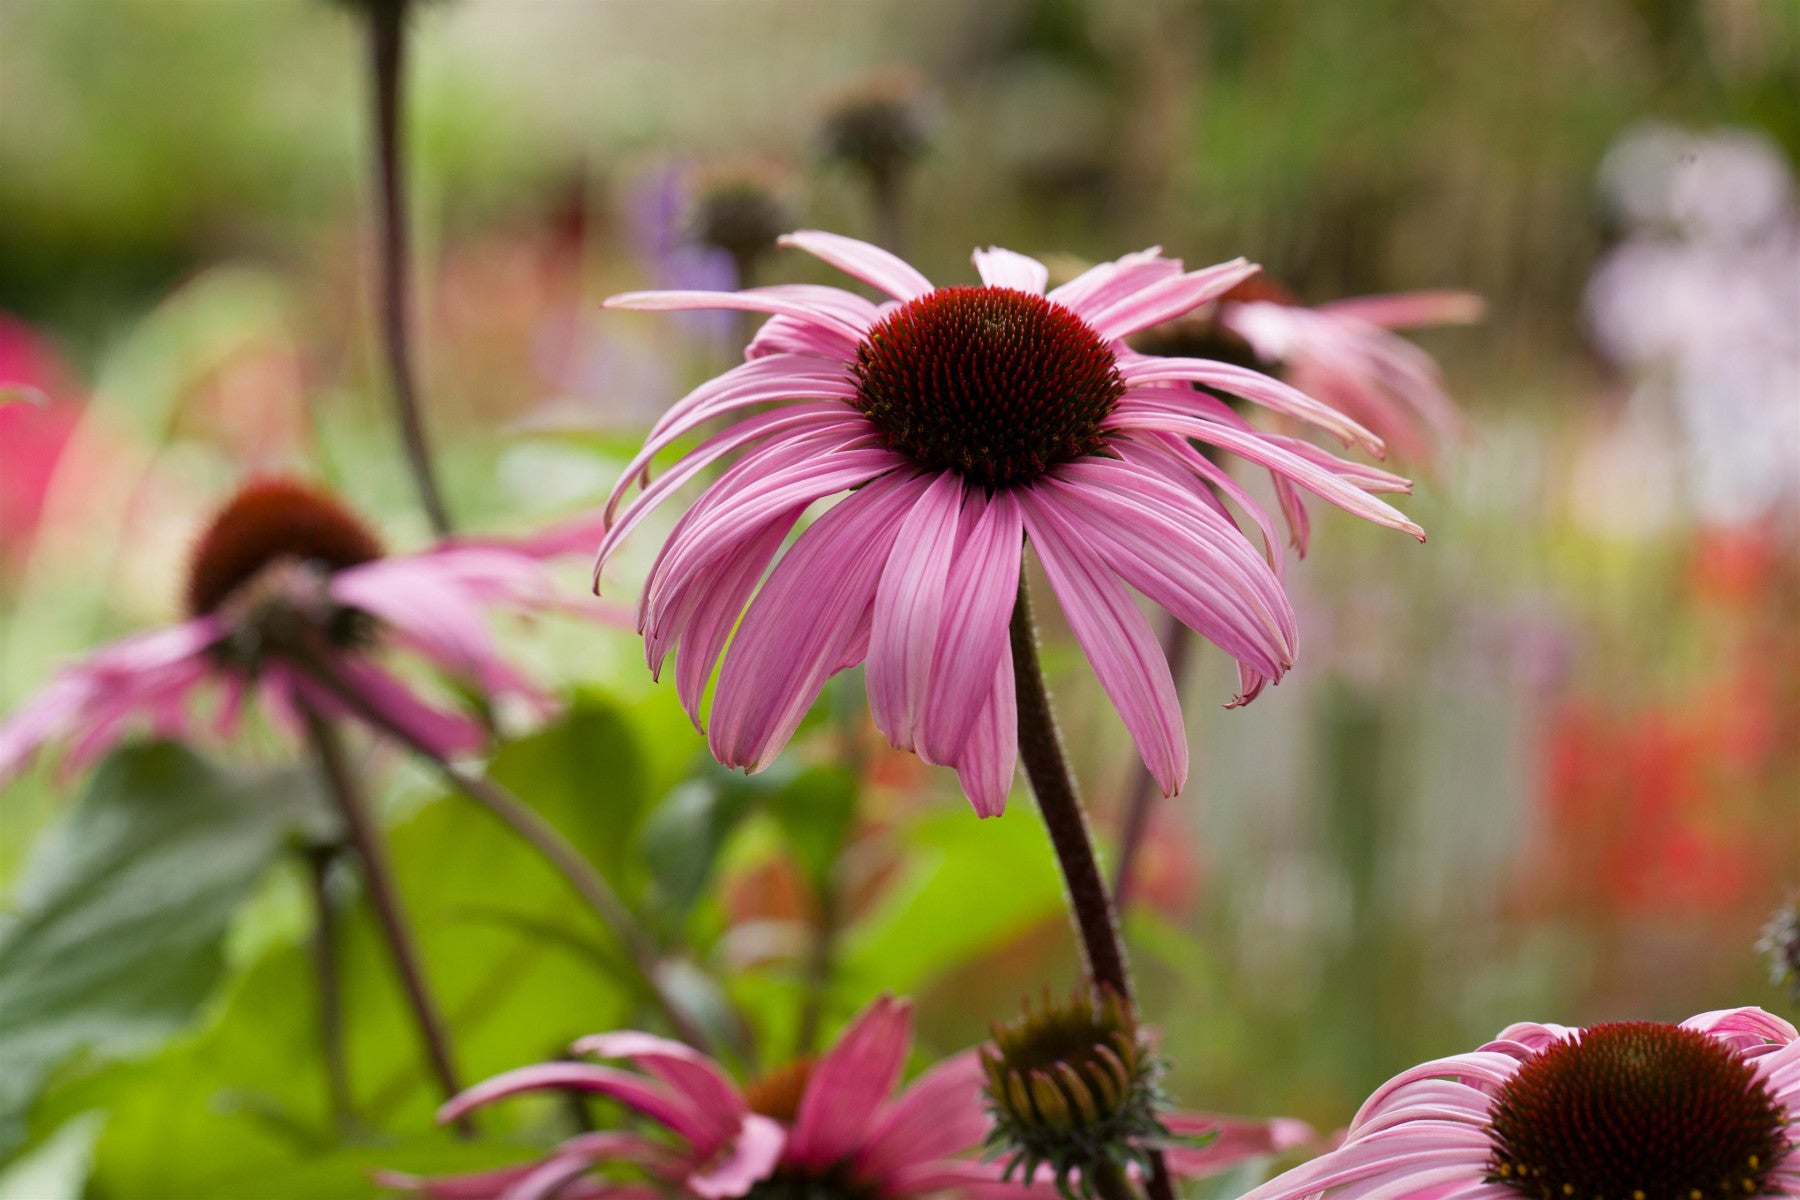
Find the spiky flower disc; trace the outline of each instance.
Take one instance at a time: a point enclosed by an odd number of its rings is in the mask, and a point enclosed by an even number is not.
[[[1765,1195],[1768,1178],[1786,1152],[1785,1114],[1754,1067],[1724,1042],[1699,1031],[1672,1024],[1629,1022],[1598,1025],[1556,1042],[1523,1065],[1495,1096],[1489,1130],[1494,1150],[1488,1178],[1534,1200],[1716,1200]]]
[[[1131,1162],[1148,1171],[1150,1152],[1170,1135],[1159,1117],[1163,1099],[1157,1086],[1160,1065],[1148,1048],[1128,1006],[1115,991],[1103,988],[1095,992],[1078,991],[1062,1004],[1045,997],[1035,1009],[1028,1003],[1019,1019],[993,1025],[993,1041],[981,1049],[987,1100],[995,1126],[988,1140],[990,1154],[1008,1157],[1007,1177],[1020,1172],[1026,1180],[1046,1163],[1054,1171],[1059,1189],[1093,1195],[1088,1181],[1099,1173],[1120,1170]]]
[[[214,612],[267,567],[281,561],[315,564],[330,572],[382,558],[382,544],[366,524],[332,498],[304,484],[286,479],[266,479],[248,483],[222,508],[197,543],[190,560],[186,599],[190,615],[200,616]]]

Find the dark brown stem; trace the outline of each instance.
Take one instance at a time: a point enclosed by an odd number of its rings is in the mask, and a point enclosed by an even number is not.
[[[1080,937],[1091,985],[1112,988],[1129,1006],[1134,1006],[1126,957],[1113,904],[1100,871],[1088,825],[1061,742],[1038,657],[1036,633],[1031,611],[1027,578],[1022,570],[1010,627],[1017,705],[1019,754],[1056,853]],[[1162,1154],[1155,1151],[1149,1187],[1150,1200],[1174,1200]]]
[[[1128,903],[1133,874],[1152,808],[1159,795],[1159,788],[1153,774],[1140,757],[1136,760],[1124,807],[1125,817],[1121,831],[1113,879],[1114,907],[1123,912]],[[1178,692],[1185,675],[1192,642],[1191,632],[1174,615],[1165,613],[1160,645]]]
[[[335,729],[315,712],[303,709],[306,726],[326,787],[339,811],[360,862],[365,883],[424,1043],[429,1064],[448,1100],[461,1091],[453,1063],[447,1027],[426,983],[421,957],[413,939],[377,827],[357,787]],[[459,1121],[457,1128],[464,1137],[473,1135],[472,1123]]]
[[[1026,579],[1022,573],[1010,629],[1017,700],[1019,754],[1055,850],[1081,940],[1088,973],[1093,985],[1109,987],[1130,1003],[1130,980],[1115,913],[1099,868],[1088,824],[1066,759],[1040,667]]]
[[[369,27],[379,220],[379,313],[385,359],[408,462],[423,507],[436,535],[449,535],[451,524],[433,468],[417,387],[410,342],[410,248],[401,106],[409,0],[371,0],[363,5]]]
[[[329,876],[342,848],[335,845],[312,845],[304,851],[316,921],[311,946],[318,1000],[320,1047],[324,1066],[330,1121],[340,1137],[349,1132],[355,1123],[354,1103],[346,1059],[343,1028],[341,973],[336,926],[336,904],[331,894]]]
[[[474,775],[445,760],[434,748],[371,704],[335,670],[323,656],[301,654],[296,663],[362,720],[426,759],[453,788],[471,798],[533,847],[578,893],[623,944],[653,998],[680,1037],[698,1047],[705,1047],[710,1039],[674,999],[660,979],[658,950],[630,911],[599,872],[536,811],[505,788],[483,776]]]
[[[1109,1158],[1096,1164],[1088,1171],[1095,1194],[1102,1200],[1142,1200],[1141,1194],[1124,1169],[1115,1161]]]

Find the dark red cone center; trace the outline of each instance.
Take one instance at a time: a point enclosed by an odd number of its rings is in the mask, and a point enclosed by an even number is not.
[[[1055,464],[1097,452],[1106,444],[1100,427],[1125,390],[1112,350],[1079,316],[1039,295],[998,287],[941,288],[900,306],[873,327],[857,354],[858,406],[882,432],[886,446],[932,469],[952,469],[976,483],[997,487],[1028,482]]]
[[[1753,1067],[1714,1037],[1675,1025],[1637,1022],[1598,1025],[1549,1047],[1526,1062],[1495,1098],[1489,1132],[1493,1148],[1487,1179],[1536,1200],[1722,1200],[1766,1195],[1771,1173],[1785,1153],[1785,1114]]]
[[[331,572],[380,558],[384,551],[377,537],[360,519],[330,497],[305,485],[287,479],[256,480],[242,488],[221,510],[196,544],[190,563],[186,600],[190,616],[214,612],[244,585],[270,565],[283,560],[315,564]]]

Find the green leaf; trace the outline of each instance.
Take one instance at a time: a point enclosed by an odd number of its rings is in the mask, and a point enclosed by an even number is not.
[[[815,888],[823,889],[828,883],[856,818],[859,798],[858,778],[851,770],[838,766],[817,766],[804,771],[771,795],[766,805],[781,826],[801,868]]]
[[[640,834],[640,854],[651,875],[651,895],[672,927],[677,929],[711,879],[722,846],[752,808],[758,788],[753,782],[737,780],[720,772],[711,772],[675,787],[651,811]]]
[[[348,1142],[333,1133],[319,1053],[317,990],[305,943],[276,944],[234,981],[209,1024],[148,1061],[59,1079],[33,1116],[40,1129],[94,1107],[108,1110],[94,1165],[94,1194],[176,1196],[189,1200],[370,1195],[368,1172],[383,1168],[443,1172],[518,1162],[534,1152],[514,1135],[558,1109],[522,1100],[480,1114],[483,1142],[458,1149],[433,1126],[440,1095],[423,1067],[418,1036],[378,928],[358,890],[350,889],[339,923],[349,1075],[362,1133]],[[426,978],[446,1016],[456,1063],[464,1083],[554,1057],[579,1035],[652,1020],[634,1002],[636,983],[607,967],[608,936],[559,876],[507,829],[464,797],[453,794],[427,804],[385,831],[404,906],[421,948]],[[503,750],[497,757],[525,798],[564,831],[581,830],[596,858],[620,859],[625,828],[591,818],[599,783],[561,787],[536,775],[559,762],[581,762],[579,735],[598,736],[609,726],[586,709],[544,733]]]
[[[303,825],[323,822],[322,809],[308,779],[298,773],[227,773],[173,742],[120,750],[97,769],[71,813],[36,846],[14,894],[15,916],[0,933],[0,1116],[0,1145],[13,1143],[21,1131],[17,1123],[49,1072],[80,1051],[112,1058],[140,1053],[190,1022],[224,973],[223,942],[232,920],[287,840]]]
[[[497,753],[489,767],[490,775],[553,821],[557,829],[616,882],[626,867],[626,833],[636,825],[644,808],[647,774],[634,725],[618,707],[599,695],[581,695],[559,721],[532,735],[508,744]]]
[[[1064,904],[1061,880],[1042,824],[1028,806],[1017,805],[1000,818],[979,821],[963,807],[924,819],[909,832],[911,869],[891,889],[877,910],[845,933],[841,975],[835,985],[841,996],[866,996],[883,989],[913,993],[926,981],[1008,942],[1019,933],[1058,913]]]

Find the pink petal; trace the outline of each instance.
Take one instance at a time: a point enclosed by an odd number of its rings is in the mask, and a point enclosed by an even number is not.
[[[1206,1113],[1180,1112],[1170,1116],[1165,1122],[1171,1132],[1181,1136],[1206,1136],[1210,1139],[1200,1148],[1174,1146],[1168,1152],[1169,1165],[1176,1176],[1191,1178],[1219,1172],[1249,1160],[1304,1146],[1316,1137],[1316,1132],[1306,1122],[1285,1118],[1260,1120]]]
[[[755,333],[745,351],[745,360],[754,360],[777,354],[805,356],[839,362],[852,361],[860,343],[859,339],[843,332],[778,314],[766,320]]]
[[[982,707],[954,761],[959,780],[980,818],[1002,815],[1015,778],[1017,760],[1017,732],[1016,689],[1012,651],[1009,643],[1003,643],[986,704]]]
[[[1153,247],[1094,267],[1050,292],[1047,298],[1087,318],[1150,283],[1179,275],[1182,270],[1181,260],[1162,256],[1161,247]]]
[[[438,757],[453,758],[477,751],[487,744],[487,731],[471,718],[438,709],[415,696],[409,687],[388,672],[364,660],[342,656],[336,665],[339,674],[364,702]],[[295,697],[323,715],[360,721],[364,718],[347,708],[337,695],[300,672],[285,672]]]
[[[1048,282],[1048,269],[1044,264],[1030,257],[1001,248],[991,246],[985,250],[976,250],[973,255],[973,261],[984,284],[989,286],[1007,288],[1038,295],[1043,295]]]
[[[670,643],[680,642],[676,666],[677,694],[699,731],[706,732],[700,715],[706,687],[729,638],[756,587],[805,508],[797,506],[769,521],[763,528],[715,566],[707,581],[688,589],[692,598],[664,625]]]
[[[1109,418],[1109,427],[1120,429],[1147,429],[1178,433],[1220,446],[1248,460],[1266,467],[1340,507],[1377,524],[1405,531],[1424,541],[1424,531],[1397,510],[1265,436],[1238,431],[1219,422],[1192,417],[1152,401],[1129,396],[1117,406]]]
[[[865,1009],[814,1067],[803,1093],[790,1136],[784,1161],[803,1170],[824,1170],[849,1156],[865,1142],[878,1109],[899,1082],[911,1038],[911,1003],[884,996]]]
[[[738,292],[719,292],[692,290],[673,290],[623,293],[607,298],[602,307],[638,311],[673,311],[717,309],[771,313],[788,316],[859,341],[866,328],[846,319],[839,304],[829,303],[821,296],[808,301],[796,298],[793,292],[794,284],[782,289],[750,289]]]
[[[1135,290],[1103,309],[1077,310],[1104,340],[1112,341],[1182,315],[1216,298],[1258,271],[1260,267],[1240,258],[1201,270],[1154,280]]]
[[[931,671],[950,571],[955,552],[964,488],[960,475],[947,471],[936,476],[901,522],[892,551],[876,588],[866,678],[871,711],[876,724],[897,748],[912,750]]]
[[[506,1072],[467,1089],[441,1106],[437,1115],[440,1123],[449,1123],[477,1108],[524,1093],[548,1090],[573,1090],[606,1095],[660,1123],[687,1139],[704,1144],[711,1126],[695,1118],[692,1104],[663,1087],[616,1068],[573,1062],[549,1062]]]
[[[1121,377],[1130,385],[1178,381],[1205,384],[1322,428],[1347,444],[1358,443],[1378,456],[1382,453],[1382,439],[1347,416],[1296,389],[1254,370],[1206,359],[1134,356],[1121,363]]]
[[[1096,538],[1105,536],[1105,531],[1092,532],[1070,518],[1060,505],[1034,487],[1017,489],[1025,527],[1072,630],[1165,795],[1175,794],[1185,782],[1188,760],[1186,735],[1172,678],[1157,638],[1125,589],[1092,548]]]
[[[1486,315],[1486,301],[1476,293],[1451,290],[1427,290],[1353,298],[1326,303],[1317,307],[1319,313],[1352,318],[1391,329],[1452,324],[1468,324],[1481,321]]]
[[[779,1124],[763,1116],[751,1114],[746,1119],[738,1136],[726,1156],[689,1175],[685,1181],[689,1190],[704,1200],[743,1196],[772,1173],[781,1159],[787,1140],[787,1134]]]
[[[766,768],[790,737],[830,674],[841,667],[860,630],[903,516],[925,491],[930,478],[893,472],[873,481],[826,512],[788,549],[749,608],[720,672],[709,742],[720,763],[754,772]]]
[[[688,1100],[697,1114],[714,1116],[721,1131],[735,1131],[748,1111],[744,1099],[732,1083],[711,1059],[686,1044],[638,1031],[620,1031],[582,1038],[573,1045],[572,1052],[606,1058],[624,1058],[662,1081]]]
[[[884,1106],[874,1120],[852,1165],[851,1176],[885,1196],[891,1194],[883,1184],[892,1176],[912,1165],[926,1165],[980,1147],[992,1123],[982,1104],[983,1071],[975,1051],[967,1051],[939,1063],[913,1082],[899,1098]]]
[[[884,249],[862,241],[823,231],[804,230],[779,237],[778,244],[800,249],[901,301],[910,300],[934,290],[930,281],[909,264]]]
[[[977,488],[965,498],[962,531],[949,578],[917,741],[917,750],[927,762],[955,763],[989,701],[993,674],[1003,654],[1010,659],[1008,627],[1017,592],[1023,549],[1023,526],[1017,502],[1009,489],[985,498]],[[1006,758],[1007,787],[1011,781],[1010,755],[1000,755],[1003,748],[996,742],[991,752]],[[1003,769],[997,759],[987,762],[993,770],[983,778],[989,781]]]

